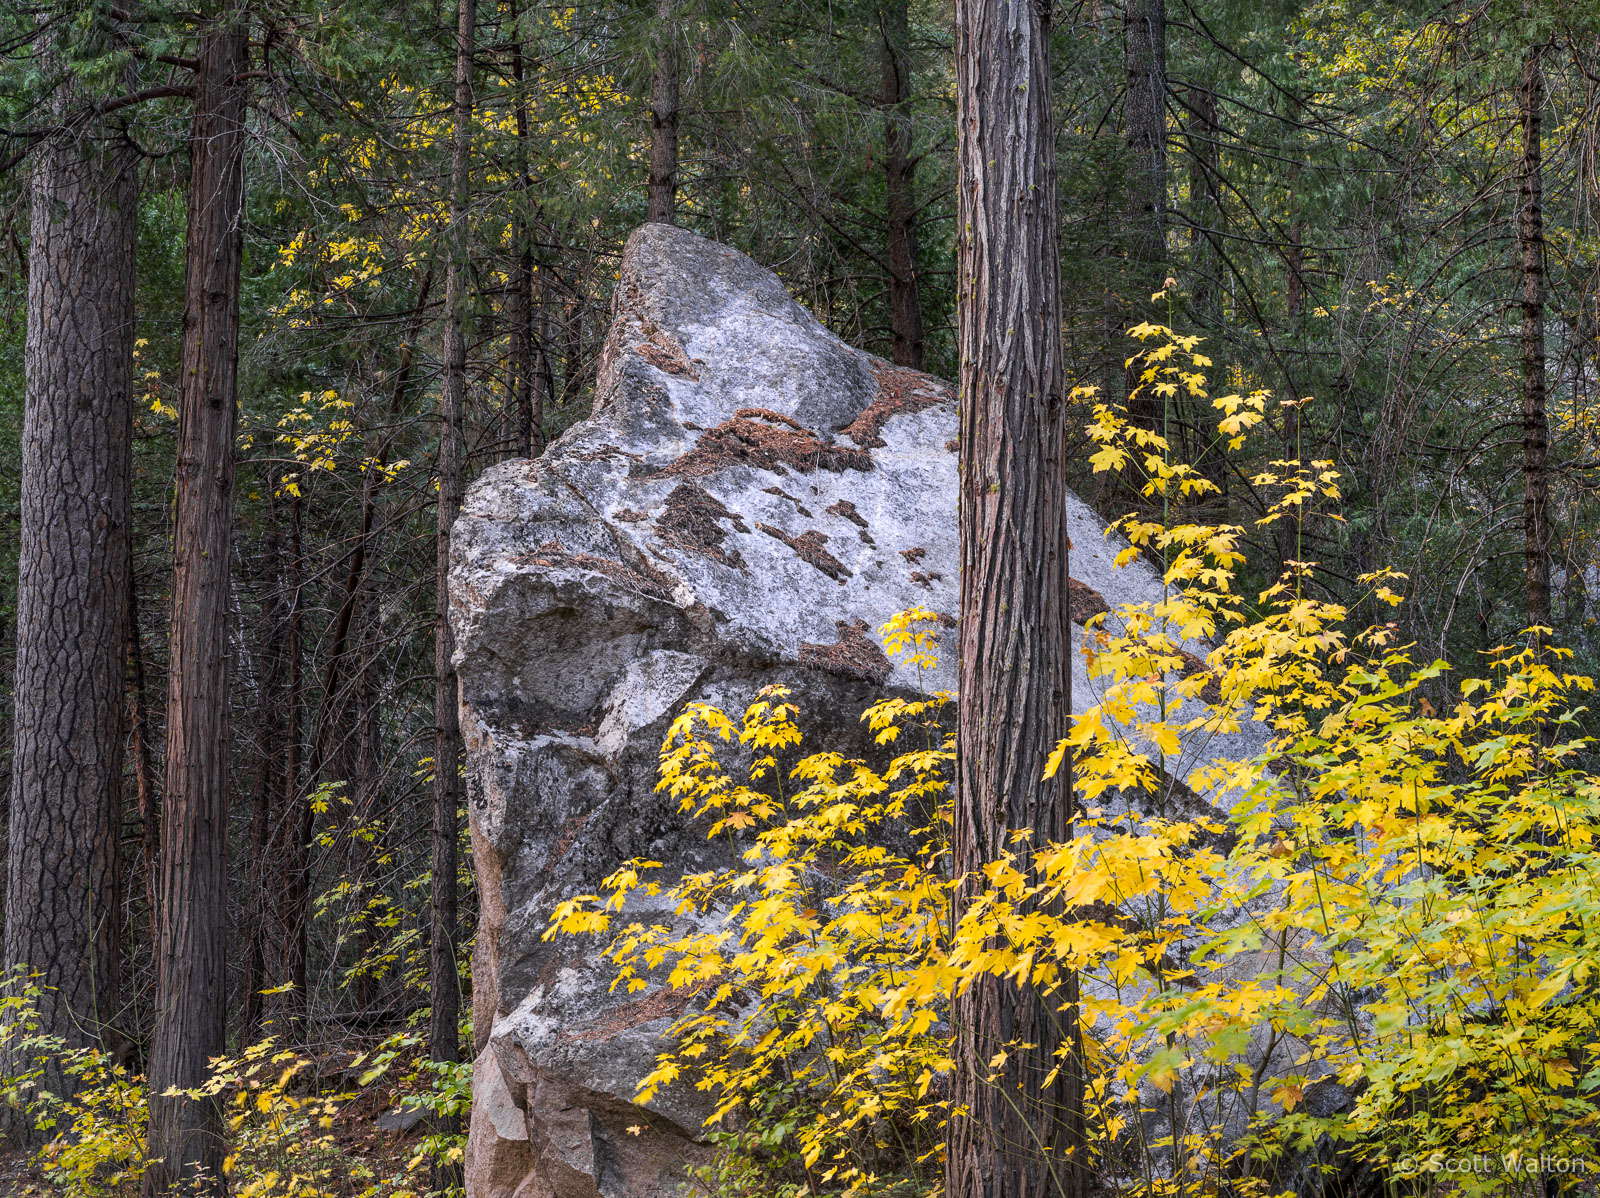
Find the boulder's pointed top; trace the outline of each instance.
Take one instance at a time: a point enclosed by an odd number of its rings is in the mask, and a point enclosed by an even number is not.
[[[735,249],[674,226],[650,222],[633,231],[624,249],[614,301],[613,322],[600,362],[595,410],[631,428],[660,425],[664,417],[680,425],[712,427],[746,409],[762,409],[792,420],[826,439],[846,428],[880,395],[882,371],[894,367],[846,344],[791,297],[778,276]],[[948,385],[919,375],[943,393]]]
[[[771,318],[802,325],[815,325],[815,318],[793,299],[777,275],[736,249],[677,226],[652,222],[638,226],[627,240],[622,256],[617,293],[617,311],[633,310],[668,328],[705,323],[734,307],[762,310]]]

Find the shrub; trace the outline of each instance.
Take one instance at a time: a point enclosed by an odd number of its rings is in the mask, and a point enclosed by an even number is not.
[[[1314,563],[1296,560],[1251,604],[1237,591],[1245,530],[1182,518],[1214,486],[1115,405],[1093,404],[1094,467],[1135,474],[1142,510],[1115,522],[1138,554],[1161,562],[1164,595],[1092,620],[1082,643],[1093,687],[1056,750],[1052,771],[1070,758],[1080,807],[1068,842],[1033,846],[1027,829],[1010,830],[1017,849],[983,867],[983,892],[954,924],[947,861],[950,695],[884,700],[862,717],[896,755],[882,769],[826,751],[801,756],[798,713],[781,686],[765,689],[739,719],[693,704],[674,723],[662,748],[660,787],[737,852],[735,865],[661,882],[659,862],[631,861],[605,881],[605,892],[562,903],[547,934],[607,935],[618,987],[637,991],[656,981],[694,995],[638,1096],[689,1083],[711,1095],[720,1160],[701,1180],[720,1192],[883,1194],[938,1191],[948,1098],[950,996],[986,974],[1055,995],[1063,1023],[1077,1022],[1089,1068],[1089,1150],[1113,1188],[1146,1195],[1275,1192],[1294,1175],[1358,1164],[1405,1185],[1462,1157],[1487,1163],[1448,1179],[1465,1193],[1518,1184],[1554,1159],[1586,1173],[1600,1086],[1600,873],[1595,854],[1600,778],[1583,770],[1578,702],[1593,686],[1539,630],[1488,655],[1483,676],[1458,680],[1444,661],[1415,662],[1391,623],[1359,624],[1348,606],[1319,597]],[[1291,542],[1340,495],[1332,463],[1283,460],[1251,481],[1274,499],[1261,524],[1290,521]],[[1143,325],[1142,384],[1164,399],[1207,397],[1198,340]],[[885,625],[886,650],[927,666],[937,646],[934,614],[913,610]],[[1263,418],[1266,394],[1218,397],[1219,438],[1235,446]],[[1271,739],[1253,759],[1204,761],[1210,743],[1256,719]],[[630,893],[665,889],[679,916],[673,924],[617,923]],[[1361,578],[1361,610],[1399,603],[1389,572]],[[736,740],[750,764],[735,774],[721,755]]]
[[[233,1056],[213,1059],[207,1082],[187,1094],[224,1105],[228,1140],[224,1167],[230,1192],[241,1198],[415,1198],[427,1188],[414,1179],[420,1169],[461,1160],[464,1135],[436,1131],[421,1138],[403,1172],[387,1177],[345,1147],[336,1134],[367,1086],[396,1073],[407,1104],[441,1116],[460,1115],[470,1102],[470,1067],[429,1062],[420,1051],[421,1037],[404,1032],[387,1038],[374,1052],[357,1056],[340,1076],[367,1065],[356,1086],[321,1084],[315,1062],[267,1037]],[[0,1042],[12,1066],[0,1089],[8,1105],[49,1138],[32,1159],[45,1181],[62,1193],[87,1198],[111,1198],[138,1193],[147,1162],[144,1145],[149,1106],[145,1082],[101,1048],[67,1046],[60,1039],[37,1034],[38,983],[19,972],[0,1001]]]

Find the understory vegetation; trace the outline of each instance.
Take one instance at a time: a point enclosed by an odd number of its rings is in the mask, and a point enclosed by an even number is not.
[[[414,1198],[439,1191],[432,1182],[436,1169],[458,1169],[466,1137],[459,1127],[471,1103],[471,1063],[441,1063],[427,1059],[424,1037],[413,1030],[392,1033],[359,1050],[311,1055],[269,1035],[232,1056],[212,1059],[206,1081],[186,1096],[222,1107],[227,1147],[220,1183],[240,1198]],[[40,992],[37,981],[16,973],[0,999],[0,1049],[9,1065],[0,1090],[0,1102],[34,1128],[41,1145],[30,1153],[31,1172],[46,1190],[86,1198],[129,1198],[140,1193],[146,1172],[149,1105],[146,1078],[105,1048],[72,1046],[40,1030],[36,1007]],[[385,1136],[377,1119],[386,1112],[399,1117],[397,1127],[416,1131],[402,1141]]]
[[[1600,1105],[1600,776],[1588,771],[1579,715],[1594,683],[1537,632],[1490,650],[1466,672],[1416,651],[1387,620],[1352,629],[1348,607],[1314,596],[1315,563],[1303,562],[1256,597],[1237,589],[1243,529],[1160,520],[1146,512],[1117,522],[1134,558],[1161,566],[1165,596],[1091,618],[1081,640],[1091,684],[1050,767],[1071,763],[1078,800],[1071,839],[1042,844],[1015,828],[1010,852],[987,864],[960,919],[953,918],[949,844],[953,694],[884,699],[862,714],[884,756],[875,764],[804,744],[804,713],[778,685],[737,714],[694,703],[677,718],[662,748],[660,788],[729,849],[729,864],[708,872],[661,876],[662,862],[635,860],[555,913],[550,934],[598,937],[624,991],[666,985],[694,996],[638,1097],[646,1102],[673,1084],[703,1091],[720,1157],[700,1178],[715,1193],[892,1195],[940,1193],[953,1047],[950,998],[986,976],[1044,994],[1063,1027],[1053,1069],[1079,1051],[1087,1063],[1087,1150],[1122,1192],[1154,1195],[1277,1194],[1317,1175],[1369,1170],[1402,1193],[1446,1181],[1465,1194],[1587,1182]],[[1215,486],[1119,408],[1082,394],[1099,469],[1130,473],[1152,510],[1177,509]],[[1339,516],[1338,476],[1330,463],[1280,460],[1251,480],[1276,495],[1268,517],[1302,526]],[[1207,396],[1198,340],[1146,325],[1140,385],[1161,396]],[[882,626],[886,652],[924,670],[940,651],[937,613],[912,609]],[[1219,438],[1235,447],[1261,425],[1268,395],[1218,396]],[[643,925],[622,915],[635,891],[667,896],[679,919]],[[1217,743],[1256,720],[1267,734],[1253,757],[1213,761]],[[1365,577],[1368,595],[1387,608],[1401,602],[1392,573]],[[1437,1179],[1442,1163],[1470,1157],[1494,1165]]]
[[[765,305],[792,296],[882,388],[855,420],[941,421],[951,380],[953,435],[937,448],[960,559],[908,575],[930,607],[874,614],[901,679],[958,663],[964,692],[882,696],[862,714],[868,753],[816,741],[799,685],[682,711],[660,751],[660,783],[720,864],[689,875],[606,842],[611,818],[553,826],[588,880],[532,925],[575,955],[603,952],[618,992],[672,992],[680,1018],[638,1097],[704,1103],[709,1153],[684,1184],[718,1196],[1300,1198],[1593,1189],[1600,1097],[1595,676],[1600,675],[1600,4],[1589,0],[26,0],[0,7],[0,770],[7,774],[0,1048],[4,1131],[23,1184],[91,1198],[456,1198],[463,1193],[473,1056],[530,995],[498,990],[501,902],[528,880],[479,859],[450,585],[465,497],[492,470],[541,486],[618,383],[625,247],[655,238],[770,269],[724,357],[642,324],[639,366],[678,443],[589,446],[645,490],[675,476],[677,532],[643,507],[591,505],[552,543],[598,590],[633,572],[590,548],[648,539],[651,603],[690,595],[685,563],[743,572],[735,589],[883,661],[831,605],[867,580],[821,548],[829,534],[749,521],[722,501],[761,456],[692,455],[725,417],[836,455],[841,494],[902,447],[784,409],[796,359]],[[1077,620],[1065,500],[1077,494],[1128,542],[1119,565],[1158,572],[1161,597]],[[694,593],[656,630],[525,664],[552,688],[611,696],[634,648],[751,626]],[[485,696],[522,734],[604,741],[601,708],[551,714],[522,694]],[[853,499],[812,511],[778,485],[766,497],[884,557]],[[795,621],[739,665],[829,672]],[[789,595],[724,540],[794,550]],[[505,1194],[547,1184],[511,1136]],[[745,404],[709,414],[680,399],[701,382]],[[921,519],[900,496],[882,519]]]

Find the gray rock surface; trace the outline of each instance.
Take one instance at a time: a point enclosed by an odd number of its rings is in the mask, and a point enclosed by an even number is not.
[[[612,993],[599,945],[540,939],[555,903],[576,892],[593,892],[618,863],[639,855],[668,863],[671,874],[714,864],[716,851],[654,789],[657,753],[669,721],[692,699],[739,712],[760,687],[779,680],[795,689],[809,746],[863,747],[858,712],[886,689],[915,690],[919,679],[881,654],[875,630],[895,612],[918,605],[952,615],[957,607],[956,420],[951,386],[849,348],[789,297],[775,276],[732,249],[665,225],[643,225],[627,242],[592,412],[537,459],[495,466],[470,489],[453,538],[452,595],[474,854],[482,905],[473,979],[479,1046],[466,1180],[473,1198],[653,1198],[673,1192],[681,1167],[705,1156],[698,1136],[706,1109],[690,1086],[667,1091],[643,1108],[632,1097],[684,999],[659,987],[631,997]],[[1159,578],[1141,563],[1116,571],[1102,520],[1076,499],[1069,507],[1077,615],[1160,595]],[[1261,739],[1251,732],[1186,745],[1186,757],[1252,753]],[[954,639],[930,686],[954,688]],[[1095,693],[1079,660],[1074,684],[1081,703]],[[667,918],[641,901],[633,916]]]

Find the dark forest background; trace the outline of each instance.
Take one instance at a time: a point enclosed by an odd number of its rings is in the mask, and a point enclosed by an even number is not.
[[[308,1048],[393,1025],[428,1006],[441,918],[435,872],[452,874],[460,928],[447,960],[465,960],[476,903],[458,794],[434,780],[440,745],[436,642],[441,504],[492,462],[532,455],[587,413],[622,241],[649,214],[732,244],[772,268],[819,318],[855,346],[955,378],[955,87],[950,7],[925,0],[628,0],[553,6],[525,0],[469,5],[470,55],[458,55],[458,9],[418,2],[260,0],[194,14],[163,3],[12,6],[0,23],[0,622],[0,679],[14,677],[20,548],[32,510],[24,494],[24,364],[30,276],[46,260],[29,223],[32,172],[50,154],[137,192],[129,505],[123,617],[121,727],[105,731],[119,802],[107,877],[116,883],[108,1026],[140,1061],[156,1026],[158,829],[168,800],[169,691],[185,290],[194,223],[190,136],[219,22],[238,30],[230,92],[244,106],[234,510],[219,616],[227,659],[226,822],[226,1038],[239,1045],[288,1018]],[[1389,616],[1419,655],[1466,661],[1539,622],[1594,669],[1593,599],[1599,600],[1600,16],[1580,2],[1355,3],[1350,0],[1060,0],[1051,29],[1067,369],[1071,384],[1122,401],[1133,326],[1151,320],[1203,338],[1218,393],[1269,390],[1270,450],[1245,461],[1213,452],[1205,400],[1177,408],[1173,440],[1222,487],[1197,516],[1244,525],[1253,540],[1251,598],[1291,559],[1318,561],[1315,586],[1353,596],[1358,575],[1386,566],[1405,572],[1408,601]],[[1255,528],[1268,503],[1251,479],[1276,457],[1331,461],[1344,476],[1343,523]],[[1090,474],[1084,438],[1070,480],[1109,520],[1140,501]],[[11,770],[14,734],[42,692],[7,692],[0,714],[0,772]],[[36,354],[73,353],[71,340],[41,336]]]

